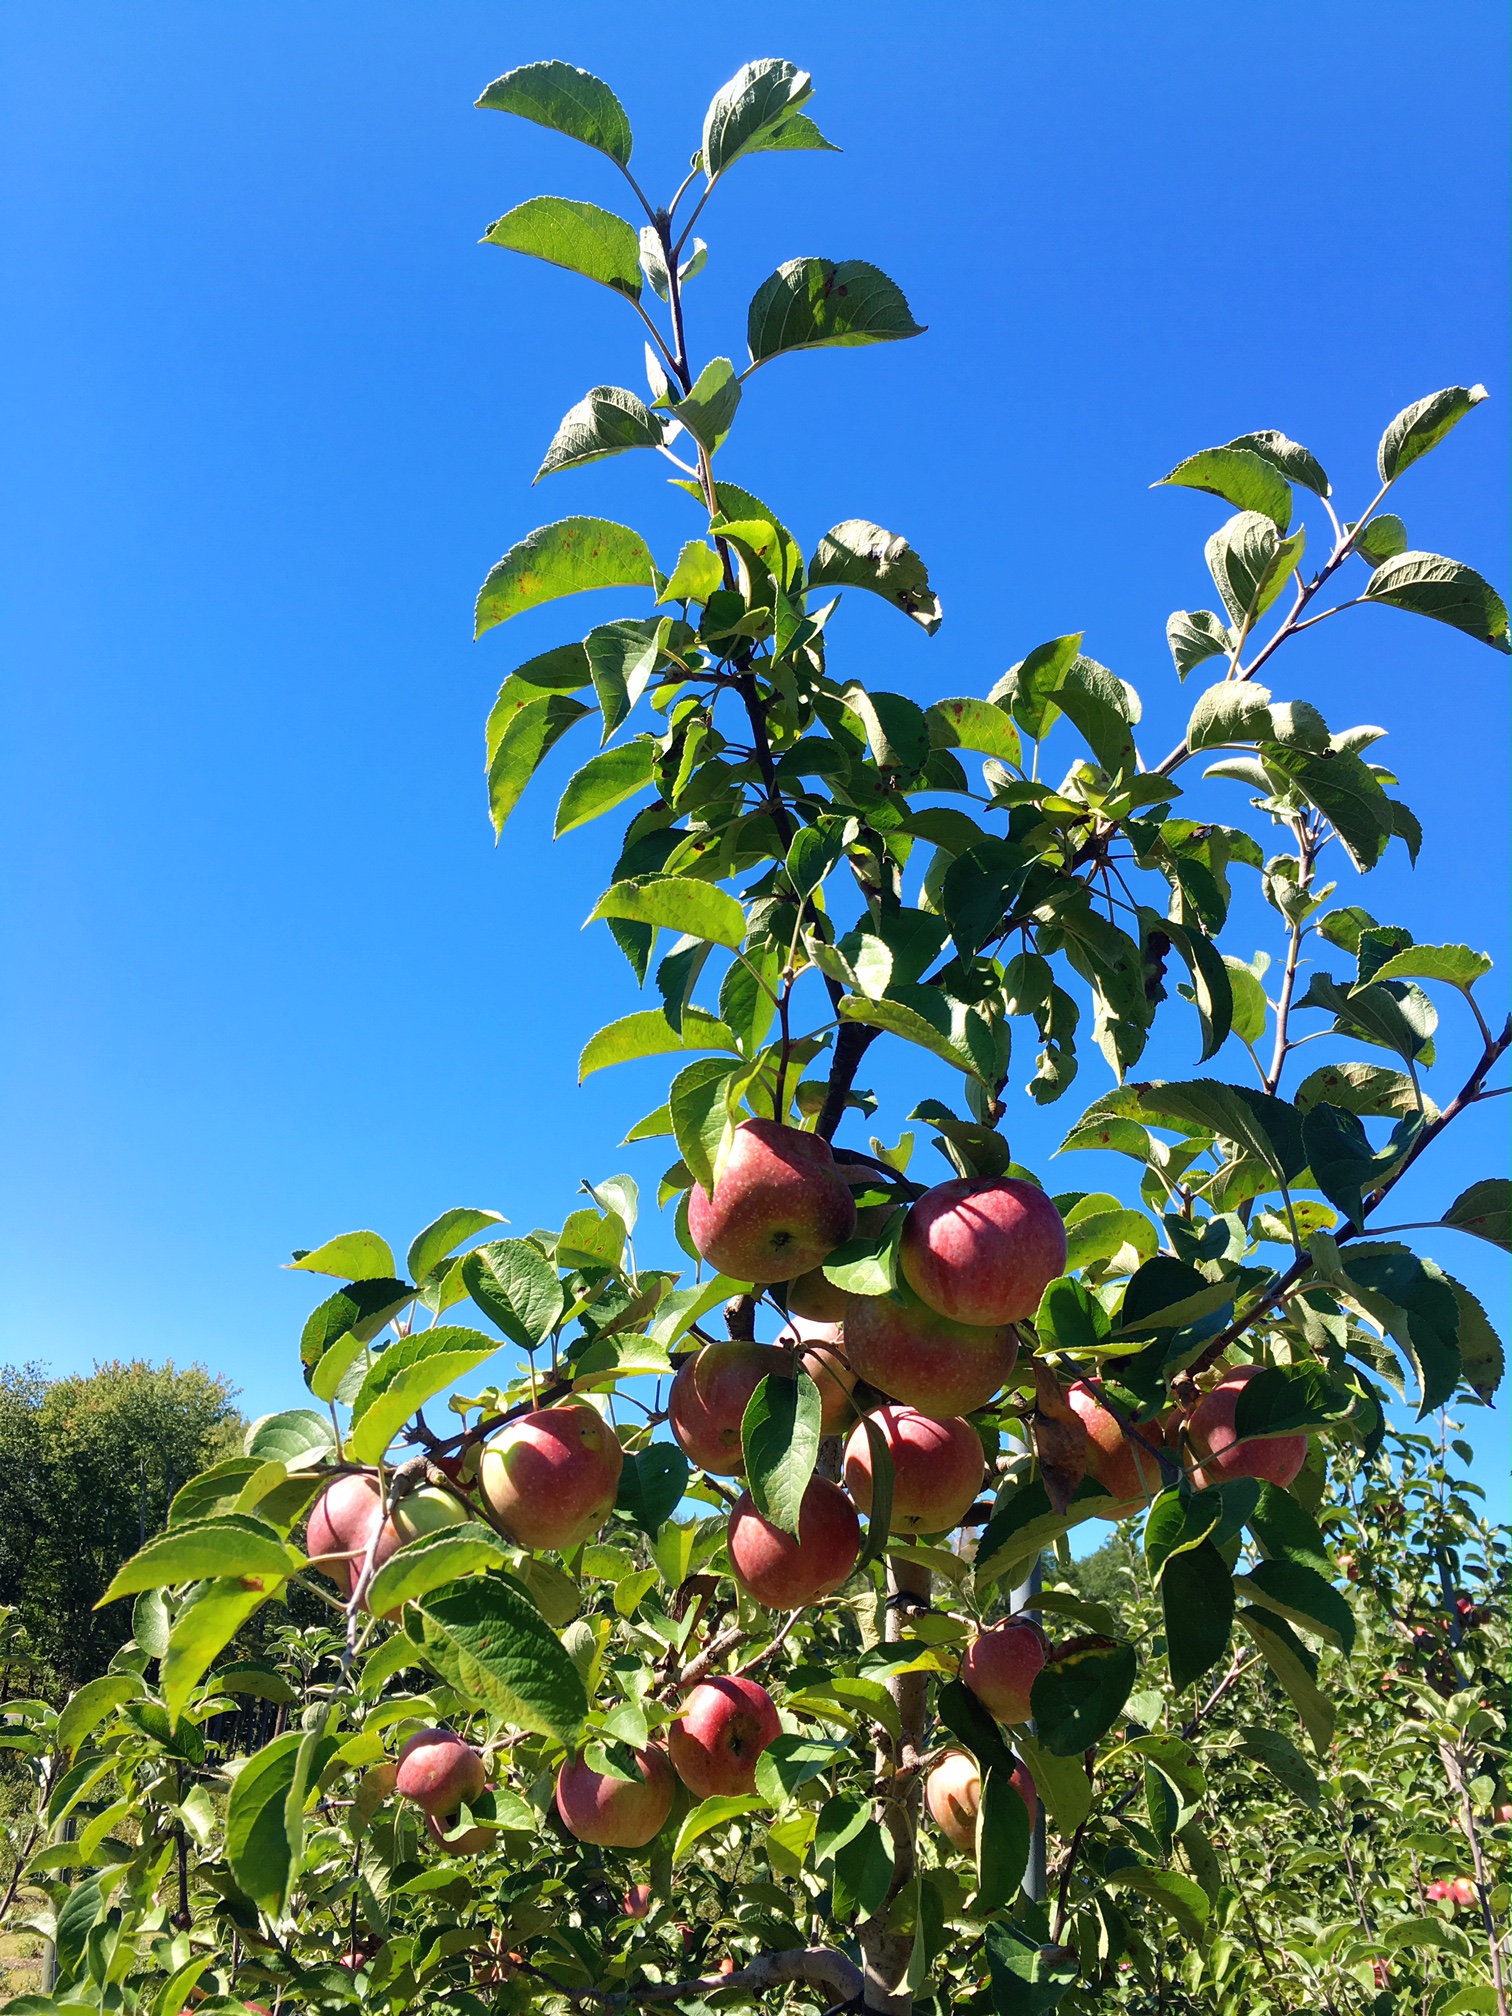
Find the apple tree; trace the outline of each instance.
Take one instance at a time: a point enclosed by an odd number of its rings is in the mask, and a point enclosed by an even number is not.
[[[555,811],[559,836],[617,814],[623,824],[595,907],[645,1002],[585,1038],[580,1074],[664,1057],[668,1092],[627,1138],[669,1143],[654,1199],[687,1265],[640,1263],[641,1189],[623,1173],[592,1183],[551,1229],[506,1235],[489,1209],[449,1209],[397,1253],[369,1230],[296,1254],[297,1270],[334,1281],[299,1339],[305,1400],[252,1426],[243,1453],[194,1478],[106,1596],[135,1606],[133,1644],[60,1709],[10,1710],[40,1789],[31,1861],[57,1958],[49,1990],[11,2007],[542,2010],[758,2006],[899,2011],[1294,2007],[1326,1976],[1339,2016],[1383,1992],[1369,1938],[1309,1965],[1288,1921],[1242,1978],[1222,1957],[1260,1923],[1232,1715],[1242,1700],[1248,1764],[1304,1795],[1355,1770],[1403,1590],[1341,1568],[1340,1540],[1369,1551],[1411,1465],[1387,1411],[1489,1405],[1503,1348],[1477,1297],[1414,1247],[1393,1195],[1421,1161],[1443,1226],[1507,1249],[1508,1182],[1464,1169],[1440,1138],[1489,1097],[1512,1032],[1484,998],[1489,959],[1371,914],[1353,884],[1422,836],[1369,727],[1282,688],[1284,646],[1335,614],[1379,604],[1508,652],[1507,609],[1471,566],[1413,545],[1395,507],[1413,470],[1486,395],[1450,386],[1397,414],[1345,506],[1313,452],[1273,429],[1187,453],[1162,480],[1216,500],[1205,556],[1217,607],[1174,612],[1166,641],[1193,705],[1175,748],[1140,750],[1140,696],[1071,634],[1035,642],[972,693],[921,700],[862,679],[844,653],[846,597],[874,595],[932,636],[943,616],[928,566],[903,535],[856,517],[803,541],[730,471],[745,382],[811,348],[903,341],[922,333],[900,287],[866,260],[794,257],[754,289],[741,360],[694,354],[687,311],[722,182],[774,150],[825,150],[804,71],[763,60],[715,94],[686,180],[660,205],[641,191],[627,113],[607,83],[558,61],[508,71],[477,102],[581,142],[583,173],[621,181],[634,221],[589,199],[529,196],[487,229],[485,244],[552,263],[616,293],[641,326],[647,387],[590,387],[544,449],[542,478],[632,450],[674,464],[689,536],[660,557],[630,525],[567,514],[512,543],[478,593],[477,635],[583,590],[622,590],[623,613],[509,670],[486,722],[488,804],[498,832],[558,741],[583,745]],[[1431,1747],[1470,1854],[1475,1933],[1404,1935],[1438,2011],[1505,2006],[1504,1719],[1466,1635],[1433,1646]],[[1013,1156],[1010,1100],[1065,1101],[1089,1043],[1107,1089],[1069,1117],[1058,1153],[1121,1156],[1122,1191],[1059,1189]],[[872,1133],[862,1065],[880,1042],[957,1092],[918,1098],[895,1145]],[[1133,1570],[1106,1601],[1039,1569],[1089,1519],[1125,1534]],[[1504,1587],[1504,1553],[1442,1506],[1416,1579]],[[284,1626],[277,1656],[242,1657],[237,1634],[294,1588],[319,1592],[329,1624]],[[1465,1018],[1476,1054],[1460,1083],[1433,1077],[1438,1016]],[[1270,956],[1225,949],[1240,890],[1270,906]],[[1192,1059],[1179,1081],[1137,1076],[1157,1017]],[[1493,2000],[1446,2000],[1457,1977]]]

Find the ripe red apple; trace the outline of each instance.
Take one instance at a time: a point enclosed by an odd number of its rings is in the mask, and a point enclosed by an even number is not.
[[[754,1119],[741,1123],[712,1197],[695,1183],[688,1203],[689,1232],[700,1254],[732,1279],[757,1283],[788,1281],[815,1268],[854,1232],[856,1213],[852,1194],[837,1170],[827,1140],[768,1120]]]
[[[464,1803],[471,1805],[483,1791],[486,1781],[485,1765],[479,1753],[453,1731],[443,1728],[426,1728],[411,1736],[399,1752],[395,1784],[398,1792],[433,1816],[454,1815]]]
[[[781,1732],[781,1724],[771,1696],[755,1681],[736,1675],[705,1680],[694,1687],[669,1731],[669,1753],[674,1768],[685,1786],[699,1799],[720,1795],[745,1795],[754,1792],[756,1762],[769,1743]]]
[[[903,1232],[899,1255],[902,1274],[921,1299],[940,1314],[960,1323],[988,1327],[1034,1317],[1045,1287],[1064,1272],[1067,1248],[1064,1223],[1050,1198],[1034,1184],[1016,1178],[962,1179],[935,1186],[911,1206]]]
[[[616,1501],[623,1460],[621,1448],[612,1428],[596,1410],[582,1401],[533,1412],[510,1424],[486,1447],[480,1468],[480,1489],[487,1504],[518,1545],[533,1549],[567,1549],[592,1538],[604,1523]]]
[[[984,1474],[985,1461],[979,1436],[969,1422],[959,1416],[939,1421],[906,1406],[887,1405],[873,1411],[868,1418],[880,1428],[894,1464],[894,1483],[889,1531],[895,1534],[938,1534],[954,1529],[973,1502]],[[858,1422],[847,1443],[844,1458],[844,1480],[857,1504],[869,1515],[872,1502],[871,1449],[864,1422]]]
[[[652,1885],[638,1882],[627,1887],[622,1900],[622,1911],[624,1916],[637,1919],[645,1919],[649,1914],[653,1901]]]
[[[557,1779],[556,1805],[563,1824],[577,1839],[606,1847],[639,1848],[649,1843],[665,1822],[671,1809],[676,1781],[664,1750],[654,1746],[636,1753],[641,1775],[639,1783],[597,1773],[582,1758],[564,1764]]]
[[[335,1583],[344,1595],[350,1595],[374,1529],[382,1517],[382,1502],[376,1479],[365,1473],[349,1473],[336,1478],[317,1498],[309,1514],[306,1533],[306,1550],[312,1562]],[[329,1558],[355,1554],[355,1560]]]
[[[787,1363],[782,1353],[770,1345],[723,1339],[705,1347],[681,1365],[673,1381],[668,1402],[670,1427],[688,1459],[704,1470],[718,1474],[743,1474],[744,1468],[741,1428],[744,1411],[763,1376],[782,1373]]]
[[[1286,1488],[1296,1479],[1307,1457],[1308,1439],[1306,1433],[1263,1437],[1239,1443],[1234,1430],[1235,1413],[1240,1391],[1265,1368],[1251,1363],[1225,1372],[1219,1382],[1198,1401],[1187,1423],[1191,1442],[1204,1461],[1193,1477],[1199,1488],[1208,1488],[1234,1477],[1250,1476]]]
[[[857,1376],[898,1402],[939,1418],[967,1414],[983,1406],[997,1394],[1015,1365],[1018,1335],[1010,1324],[980,1329],[944,1318],[905,1288],[899,1300],[886,1296],[852,1296],[845,1324],[846,1351]]]
[[[930,1772],[925,1789],[925,1803],[933,1821],[962,1853],[975,1855],[976,1827],[981,1795],[981,1780],[976,1762],[966,1752],[952,1751]],[[1038,1812],[1037,1788],[1025,1762],[1015,1759],[1010,1780],[1026,1806],[1032,1828]]]
[[[1087,1472],[1118,1501],[1111,1506],[1100,1505],[1094,1517],[1118,1522],[1138,1511],[1164,1488],[1158,1461],[1153,1451],[1165,1446],[1165,1429],[1158,1420],[1140,1424],[1129,1432],[1138,1438],[1143,1449],[1136,1448],[1115,1416],[1099,1400],[1096,1391],[1080,1380],[1065,1388],[1066,1401],[1087,1430]]]
[[[844,1291],[828,1281],[819,1266],[789,1282],[785,1299],[790,1316],[825,1324],[839,1324],[844,1320],[847,1297]]]
[[[1028,1622],[1009,1619],[976,1635],[962,1660],[960,1678],[1000,1724],[1023,1724],[1031,1718],[1030,1692],[1034,1678],[1046,1663],[1046,1647],[1038,1630]]]
[[[851,1500],[829,1479],[811,1477],[799,1509],[799,1531],[796,1537],[768,1522],[757,1510],[749,1492],[744,1493],[731,1511],[727,1540],[732,1574],[739,1587],[758,1602],[772,1609],[802,1609],[838,1588],[853,1571],[861,1546],[860,1524]]]
[[[836,1434],[849,1427],[857,1412],[850,1398],[857,1376],[840,1354],[844,1348],[843,1327],[838,1323],[823,1323],[798,1316],[791,1318],[777,1339],[780,1345],[802,1344],[801,1365],[819,1388],[821,1399],[821,1434]]]

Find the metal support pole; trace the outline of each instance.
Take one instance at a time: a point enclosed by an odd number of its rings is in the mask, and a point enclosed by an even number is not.
[[[1047,1897],[1046,1854],[1046,1829],[1044,1803],[1042,1798],[1038,1803],[1031,1839],[1029,1856],[1022,1884],[1023,1893],[1032,1903],[1043,1904]],[[1010,1611],[1038,1624],[1041,1619],[1035,1601],[1042,1587],[1042,1557],[1036,1557],[1025,1581],[1011,1592]]]

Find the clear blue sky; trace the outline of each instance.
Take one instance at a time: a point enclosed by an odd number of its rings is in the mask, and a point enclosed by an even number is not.
[[[1184,453],[1257,427],[1282,427],[1325,460],[1346,510],[1364,501],[1382,424],[1416,395],[1481,378],[1493,396],[1402,488],[1411,542],[1469,560],[1507,589],[1507,29],[1500,5],[1334,5],[767,5],[756,22],[690,5],[238,4],[11,2],[1,76],[4,482],[4,1175],[0,1358],[71,1370],[113,1353],[200,1360],[234,1378],[252,1412],[298,1396],[293,1347],[312,1289],[278,1262],[340,1230],[372,1224],[396,1244],[451,1203],[490,1203],[520,1227],[561,1220],[578,1179],[628,1167],[651,1184],[665,1153],[614,1145],[661,1093],[655,1066],[573,1084],[580,1043],[636,1000],[606,934],[577,931],[611,865],[603,827],[551,846],[549,816],[567,752],[494,850],[481,785],[482,718],[510,666],[620,609],[585,598],[469,642],[471,597],[491,561],[533,525],[578,510],[633,519],[667,559],[698,524],[644,456],[527,486],[560,415],[595,382],[640,383],[639,325],[607,292],[475,243],[493,217],[538,190],[620,204],[607,162],[470,102],[505,67],[557,55],[608,77],[637,128],[636,168],[659,190],[680,177],[711,91],[751,55],[786,54],[816,75],[815,117],[845,152],[746,163],[707,215],[714,254],[689,303],[697,348],[738,354],[749,293],[781,259],[805,252],[873,259],[898,278],[929,335],[911,344],[785,360],[755,379],[724,472],[770,499],[805,539],[854,514],[905,533],[930,562],[947,620],[932,642],[884,608],[846,606],[836,660],[924,698],[985,690],[1032,644],[1069,629],[1143,692],[1151,746],[1168,747],[1188,711],[1162,642],[1167,612],[1211,601],[1200,550],[1222,507],[1146,486]],[[1399,850],[1353,899],[1429,940],[1467,940],[1497,956],[1489,1001],[1507,998],[1507,662],[1447,629],[1366,610],[1301,639],[1275,681],[1343,723],[1376,720],[1430,836],[1415,874]],[[1063,1126],[1108,1080],[1092,1054],[1070,1099],[1043,1115],[1014,1093],[1014,1149],[1060,1188],[1121,1178],[1093,1156],[1046,1165]],[[1504,1167],[1506,1106],[1468,1120],[1416,1181],[1412,1215],[1430,1216],[1472,1178]],[[1426,1243],[1506,1320],[1507,1267],[1494,1251],[1448,1234]],[[888,1139],[916,1097],[953,1089],[873,1057]],[[1505,1506],[1505,1409],[1473,1426]],[[1190,1073],[1190,1031],[1177,1028],[1150,1068]],[[1450,1015],[1440,1085],[1464,1071],[1467,1032]]]

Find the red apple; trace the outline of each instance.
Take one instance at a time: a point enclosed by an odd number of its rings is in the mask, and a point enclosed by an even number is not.
[[[438,1816],[454,1815],[463,1803],[470,1804],[482,1793],[487,1779],[482,1757],[464,1739],[446,1728],[427,1728],[411,1736],[399,1753],[395,1784],[400,1795],[421,1807],[426,1813]]]
[[[1034,1679],[1046,1662],[1046,1649],[1040,1633],[1031,1623],[1009,1619],[976,1635],[961,1663],[960,1677],[999,1723],[1021,1724],[1031,1720],[1030,1690]]]
[[[933,1821],[962,1853],[975,1855],[977,1818],[981,1799],[981,1780],[976,1762],[964,1752],[952,1751],[930,1772],[925,1789],[925,1803]],[[1031,1828],[1037,1816],[1038,1800],[1034,1779],[1022,1759],[1015,1758],[1010,1780],[1027,1808]]]
[[[732,1510],[728,1527],[728,1550],[732,1575],[740,1588],[759,1603],[774,1609],[801,1609],[836,1590],[853,1571],[861,1546],[860,1524],[851,1500],[831,1481],[814,1475],[807,1486],[799,1511],[799,1532],[796,1537],[771,1524],[757,1510],[749,1492],[743,1494]]]
[[[317,1498],[309,1514],[306,1533],[306,1550],[311,1560],[346,1595],[350,1595],[374,1529],[382,1517],[382,1502],[376,1479],[365,1473],[349,1473],[334,1480]],[[331,1559],[354,1554],[354,1559]]]
[[[1064,1272],[1067,1248],[1064,1223],[1050,1198],[1034,1184],[1015,1178],[962,1178],[934,1187],[911,1206],[899,1247],[901,1269],[910,1286],[929,1307],[956,1322],[983,1327],[1012,1323],[1034,1317],[1045,1287]]]
[[[1087,1472],[1113,1495],[1115,1505],[1099,1505],[1094,1517],[1118,1522],[1138,1511],[1164,1488],[1155,1449],[1165,1448],[1165,1429],[1159,1421],[1145,1422],[1130,1430],[1142,1446],[1137,1449],[1115,1416],[1099,1400],[1095,1390],[1080,1380],[1065,1388],[1065,1400],[1087,1430]]]
[[[480,1489],[492,1512],[518,1544],[529,1549],[568,1549],[592,1538],[606,1520],[616,1501],[623,1460],[621,1448],[612,1428],[596,1410],[582,1401],[529,1413],[507,1426],[485,1449],[480,1468]]]
[[[1234,1477],[1249,1476],[1286,1488],[1297,1478],[1307,1457],[1307,1434],[1277,1435],[1238,1442],[1234,1425],[1238,1397],[1244,1386],[1265,1368],[1251,1363],[1225,1372],[1219,1382],[1198,1401],[1189,1418],[1188,1431],[1194,1448],[1205,1461],[1193,1477],[1199,1488],[1208,1488]]]
[[[741,1427],[745,1409],[763,1377],[783,1372],[788,1362],[773,1346],[734,1340],[722,1340],[708,1345],[681,1365],[673,1381],[668,1404],[670,1426],[679,1445],[694,1464],[712,1473],[733,1475],[744,1473]]]
[[[637,1919],[644,1919],[649,1915],[653,1901],[653,1892],[651,1884],[639,1883],[627,1887],[622,1900],[622,1911],[624,1916]]]
[[[963,1415],[982,1407],[998,1393],[1016,1363],[1018,1334],[1010,1325],[978,1329],[941,1316],[905,1288],[897,1301],[891,1296],[852,1296],[845,1324],[846,1351],[856,1375],[894,1400],[938,1418]]]
[[[790,1316],[827,1324],[843,1323],[847,1298],[845,1292],[827,1280],[819,1266],[793,1280],[788,1286],[785,1301]]]
[[[688,1223],[692,1240],[702,1256],[732,1279],[757,1283],[788,1281],[815,1268],[854,1232],[856,1213],[852,1194],[836,1168],[828,1143],[822,1137],[756,1118],[741,1124],[711,1197],[696,1183],[689,1198]]]
[[[641,1775],[640,1782],[624,1780],[593,1771],[582,1758],[563,1764],[557,1780],[556,1805],[564,1827],[578,1839],[605,1847],[638,1848],[647,1845],[662,1827],[670,1813],[676,1781],[664,1750],[654,1746],[636,1753]]]
[[[669,1753],[674,1768],[685,1786],[700,1800],[717,1795],[747,1795],[755,1791],[755,1768],[761,1754],[782,1728],[770,1695],[755,1681],[736,1675],[713,1678],[695,1685],[669,1731]]]
[[[895,1534],[938,1534],[953,1529],[971,1506],[982,1481],[985,1463],[981,1442],[970,1422],[958,1416],[939,1421],[906,1406],[887,1405],[873,1411],[868,1418],[880,1428],[894,1464],[894,1483],[889,1531]],[[872,1499],[871,1449],[864,1422],[858,1422],[845,1446],[844,1465],[845,1484],[861,1509],[870,1514]]]
[[[821,1434],[833,1435],[849,1427],[857,1412],[850,1398],[857,1376],[840,1354],[844,1348],[843,1326],[838,1323],[823,1323],[800,1316],[793,1316],[778,1337],[779,1345],[802,1344],[801,1365],[819,1388],[821,1399]]]

